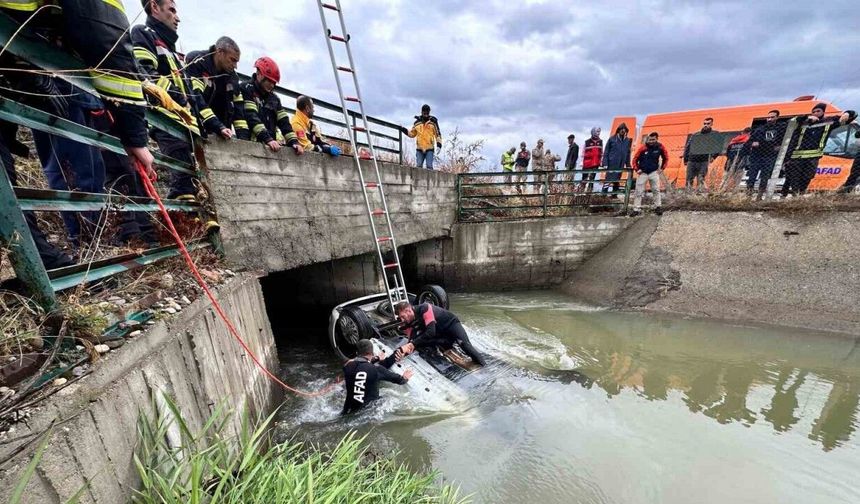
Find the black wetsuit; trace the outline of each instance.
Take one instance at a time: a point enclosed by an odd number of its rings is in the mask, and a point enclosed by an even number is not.
[[[342,413],[346,414],[358,411],[371,402],[379,398],[379,381],[381,380],[403,385],[408,381],[402,376],[388,369],[396,362],[393,354],[384,360],[372,362],[363,357],[359,357],[346,363],[343,369],[347,394]]]
[[[447,349],[458,343],[465,353],[482,366],[485,365],[485,359],[472,345],[465,330],[457,317],[449,311],[431,304],[425,303],[415,307],[415,321],[404,330],[416,348],[426,348],[439,347]]]

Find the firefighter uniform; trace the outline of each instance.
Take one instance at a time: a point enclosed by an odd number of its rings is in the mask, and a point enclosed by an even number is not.
[[[122,2],[118,0],[2,0],[0,4],[1,8],[24,14],[30,13],[47,4],[59,5],[62,10],[62,32],[64,45],[79,54],[86,64],[100,69],[90,71],[93,86],[105,101],[116,123],[116,132],[125,147],[147,147],[146,123],[144,113],[146,104],[140,81],[136,78],[137,69],[129,39],[125,34],[129,26]]]
[[[240,84],[240,88],[244,104],[244,112],[251,132],[252,138],[263,144],[267,144],[274,140],[294,148],[299,145],[298,137],[293,131],[288,112],[282,105],[280,99],[274,92],[268,93],[257,84],[257,73],[251,75],[251,80]]]
[[[841,126],[840,120],[841,115],[825,117],[816,122],[810,122],[806,116],[791,119],[799,124],[791,140],[790,146],[789,163],[786,169],[786,179],[782,189],[783,196],[796,192],[805,192],[816,174],[819,162],[824,153],[828,138],[833,130]],[[850,124],[857,116],[856,112],[848,110]]]
[[[199,96],[199,114],[207,131],[219,131],[232,125],[237,138],[244,140],[250,140],[250,134],[247,121],[245,120],[243,102],[238,77],[235,72],[222,72],[217,69],[214,58],[215,48],[211,47],[204,51],[193,51],[187,55],[186,75],[191,78],[193,95]]]
[[[190,92],[192,84],[183,72],[184,57],[176,52],[177,33],[153,17],[149,16],[145,25],[136,25],[131,32],[131,39],[134,46],[134,55],[141,69],[155,85],[164,90],[181,110],[178,112],[191,116],[191,124],[187,123],[180,115],[162,105],[157,108],[180,126],[188,128],[191,134],[199,136],[201,131],[195,113],[200,107],[192,103],[194,99]],[[177,138],[166,132],[154,128],[149,132],[163,154],[194,167],[193,148],[187,140]],[[193,199],[197,192],[193,177],[188,174],[171,170],[169,199],[182,198]],[[197,99],[202,100],[202,96],[197,95]]]
[[[193,114],[199,109],[192,101],[191,88],[191,83],[184,73],[184,57],[176,52],[175,46],[178,36],[176,32],[151,16],[146,19],[146,25],[138,25],[133,27],[131,33],[134,55],[143,73],[147,75],[149,80],[165,91],[176,104]],[[187,124],[182,117],[171,111],[162,107],[157,108],[181,126],[186,127],[195,135],[200,135],[200,128],[196,121],[192,124]]]

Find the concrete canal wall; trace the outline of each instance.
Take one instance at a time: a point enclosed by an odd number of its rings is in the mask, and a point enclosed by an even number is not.
[[[0,443],[0,459],[8,461],[0,469],[0,501],[6,502],[44,433],[53,425],[52,436],[36,473],[30,481],[24,503],[48,504],[65,502],[80,489],[89,485],[79,502],[105,504],[127,502],[139,482],[133,460],[133,451],[138,439],[136,425],[141,410],[152,414],[151,397],[165,392],[173,396],[193,431],[199,429],[213,410],[222,402],[238,410],[226,430],[226,435],[237,434],[243,408],[256,415],[266,415],[279,401],[280,389],[253,368],[251,360],[229,334],[207,300],[198,300],[168,324],[162,321],[98,363],[94,372],[39,404],[26,424],[22,423]],[[277,353],[258,278],[248,274],[238,276],[218,289],[217,296],[251,349],[272,369],[277,369]]]
[[[440,283],[450,290],[464,292],[504,290],[545,289],[558,286],[586,260],[617,237],[633,221],[622,217],[585,216],[488,223],[459,223],[454,226],[448,239],[421,242],[403,252],[407,278],[411,276],[418,283]]]
[[[728,212],[670,212],[659,218],[652,216],[641,219],[573,273],[563,287],[566,292],[590,302],[620,308],[640,308],[736,321],[775,324],[860,335],[860,214],[844,212],[804,215],[780,216],[766,213]]]

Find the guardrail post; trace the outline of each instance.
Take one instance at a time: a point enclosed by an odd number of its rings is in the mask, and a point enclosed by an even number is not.
[[[403,132],[402,130],[398,130],[399,134],[399,165],[403,165],[404,160],[403,151]]]
[[[632,185],[633,177],[633,173],[632,169],[628,169],[630,170],[626,170],[627,175],[625,183],[625,196],[623,208],[623,212],[625,215],[628,213],[629,207],[630,192]]]
[[[458,195],[457,204],[457,219],[459,222],[462,218],[462,188],[461,184],[462,184],[463,175],[458,173],[457,180],[457,191]],[[401,151],[401,157],[402,155],[402,149]]]
[[[543,182],[543,218],[547,217],[548,205],[549,180],[549,172],[542,172]]]
[[[0,162],[0,240],[9,248],[9,259],[17,276],[46,311],[52,311],[57,305],[56,297],[49,278],[40,257],[34,241],[24,216],[20,209],[10,181],[2,162]]]

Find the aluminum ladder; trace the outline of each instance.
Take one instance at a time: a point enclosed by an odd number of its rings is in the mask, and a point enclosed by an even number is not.
[[[340,0],[329,3],[317,0],[324,34],[343,111],[345,124],[352,124],[353,133],[349,135],[356,168],[359,175],[370,227],[387,295],[392,307],[398,302],[408,300],[401,264],[397,251],[397,243],[394,236],[393,227],[369,125],[363,102],[350,44],[350,36],[347,31]],[[366,179],[357,143],[358,133],[365,133],[370,152],[373,169]],[[334,42],[344,44],[349,63],[347,67],[338,65],[333,45]],[[326,10],[337,12],[342,35],[333,34],[326,17]],[[340,73],[351,74],[356,96],[345,95]],[[362,121],[362,127],[351,123],[348,103],[357,104]],[[387,253],[390,262],[385,262]]]

